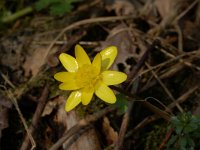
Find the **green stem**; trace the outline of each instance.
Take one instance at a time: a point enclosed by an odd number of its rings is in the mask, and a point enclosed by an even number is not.
[[[33,7],[29,7],[25,8],[17,12],[16,12],[13,14],[9,16],[7,16],[2,18],[1,22],[6,23],[12,22],[13,21],[19,18],[32,12],[33,11]]]

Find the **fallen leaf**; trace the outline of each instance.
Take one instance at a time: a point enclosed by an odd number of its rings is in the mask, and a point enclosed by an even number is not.
[[[54,109],[55,109],[60,105],[64,103],[66,101],[62,98],[60,98],[59,96],[53,99],[54,100],[49,100],[46,105],[42,114],[42,118],[43,117],[47,115],[50,115]]]
[[[172,7],[173,0],[163,0],[165,1],[161,0],[156,0],[155,3],[156,6],[161,17],[163,18],[169,15],[169,13],[173,10],[171,9]]]
[[[47,47],[41,46],[37,48],[36,48],[33,53],[32,55],[26,57],[26,60],[23,66],[23,68],[25,72],[25,76],[30,76],[30,74],[33,76],[37,75],[37,74],[39,71],[41,66],[45,64],[43,63],[46,63],[47,60],[45,60],[49,57],[46,57],[46,53]],[[53,50],[52,48],[51,53],[53,53],[58,50],[56,49],[59,47],[53,47]]]
[[[103,120],[103,132],[106,138],[108,145],[112,144],[116,142],[118,138],[118,133],[111,127],[110,122],[107,117],[104,117]]]
[[[31,56],[27,56],[26,59],[25,64],[24,62],[23,68],[25,72],[25,76],[30,76],[31,73],[34,77],[38,72],[40,67],[43,65],[44,57],[46,51],[46,47],[40,47],[36,49],[35,50]]]
[[[128,74],[131,68],[134,63],[134,60],[136,60],[142,56],[145,50],[145,49],[144,45],[143,47],[141,46],[145,44],[141,44],[141,43],[137,37],[132,37],[135,35],[131,35],[129,31],[127,26],[123,24],[120,24],[111,30],[108,36],[105,41],[101,42],[101,46],[96,49],[98,51],[99,51],[109,46],[116,46],[118,49],[118,54],[114,64],[113,63],[112,69],[117,70],[123,71],[127,73]],[[124,70],[122,69],[119,68],[124,68]]]
[[[82,149],[89,150],[100,150],[100,144],[96,134],[96,132],[94,128],[92,128],[88,130],[83,134],[82,135],[78,135],[78,139],[68,140],[63,144],[63,149],[76,150],[84,150]],[[77,115],[75,111],[69,111],[71,112],[67,113],[67,118],[65,118],[65,121],[67,126],[67,130],[68,130],[72,127],[77,124],[80,119]]]
[[[92,128],[84,132],[84,134],[80,135],[78,135],[78,138],[73,140],[69,139],[63,144],[63,149],[74,150],[100,150],[100,144],[98,139],[97,136],[96,132],[94,128]],[[64,107],[61,108],[59,109],[58,116],[60,119],[58,120],[62,121],[62,124],[66,126],[66,131],[68,131],[70,129],[79,122],[80,119],[76,113],[75,110],[71,111],[68,113],[66,113],[65,109],[64,111]],[[64,104],[63,106],[66,104],[64,102]]]
[[[112,4],[108,5],[106,5],[106,9],[109,11],[113,11],[113,9],[118,16],[125,15],[130,15],[134,13],[135,12],[135,8],[134,6],[130,1],[126,0],[120,1],[122,0],[118,1],[120,0],[115,0]]]
[[[62,137],[64,133],[65,133],[75,125],[79,122],[80,118],[79,117],[74,110],[67,113],[65,110],[65,108],[66,98],[65,98],[61,96],[57,97],[47,104],[43,113],[43,116],[50,114],[52,111],[56,109],[56,113],[53,118],[54,123],[58,124],[57,133],[60,137]],[[63,145],[63,149],[74,150],[100,150],[100,145],[97,137],[96,132],[94,128],[92,128],[88,130],[83,134],[78,136],[78,139],[71,141],[71,138],[65,141],[65,142]]]

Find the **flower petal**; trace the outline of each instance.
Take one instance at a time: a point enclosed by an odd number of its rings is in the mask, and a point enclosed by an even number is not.
[[[101,73],[103,81],[106,85],[115,85],[123,82],[127,79],[127,75],[125,73],[116,71],[105,71]]]
[[[98,53],[95,57],[92,63],[93,67],[97,69],[96,70],[97,74],[99,74],[101,70],[101,55]]]
[[[89,88],[84,88],[81,90],[82,94],[82,104],[84,105],[88,105],[90,102],[93,96],[94,92],[94,88],[92,86],[91,88],[87,87]]]
[[[111,103],[112,104],[116,102],[116,98],[114,93],[107,85],[102,82],[99,82],[95,87],[95,93],[99,98],[108,103]]]
[[[87,54],[83,48],[79,45],[76,45],[75,48],[75,53],[76,59],[78,63],[79,67],[80,67],[85,64],[91,64],[91,62]]]
[[[113,63],[117,55],[117,47],[113,46],[109,46],[111,47],[108,47],[102,50],[100,53],[102,57],[102,69],[105,70],[109,68]]]
[[[68,112],[77,106],[81,101],[81,95],[82,95],[80,91],[76,91],[72,92],[68,98],[66,103],[65,106],[65,110]]]
[[[55,74],[54,77],[55,79],[61,82],[67,82],[71,80],[75,81],[74,80],[75,76],[75,73],[71,72],[59,72]]]
[[[78,68],[78,64],[75,58],[65,53],[61,53],[59,56],[59,58],[62,64],[65,68],[67,71],[72,72],[76,72]]]
[[[59,85],[59,89],[64,90],[76,90],[80,88],[81,87],[77,85],[74,79],[74,81],[72,80],[70,80],[70,81],[62,83]]]

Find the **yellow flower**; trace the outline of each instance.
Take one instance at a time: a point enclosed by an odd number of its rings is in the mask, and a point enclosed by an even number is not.
[[[84,50],[80,45],[75,45],[75,55],[76,59],[73,57],[65,53],[60,54],[59,58],[61,62],[64,67],[68,72],[61,72],[54,74],[54,78],[62,83],[58,86],[62,90],[73,90],[73,91],[68,98],[64,109],[68,112],[77,106],[81,101],[83,105],[89,104],[94,94],[102,100],[108,103],[115,103],[116,99],[115,95],[112,90],[107,86],[111,85],[115,85],[121,83],[127,79],[127,75],[124,73],[116,71],[107,70],[113,63],[117,55],[117,49],[114,45],[106,48],[96,55],[91,64],[91,62],[88,56]]]

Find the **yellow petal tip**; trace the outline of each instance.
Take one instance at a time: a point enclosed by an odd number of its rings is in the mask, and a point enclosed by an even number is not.
[[[62,61],[64,59],[65,55],[69,55],[65,53],[61,53],[59,56],[59,60]]]
[[[75,91],[73,92],[72,92],[68,98],[66,103],[65,106],[65,110],[68,112],[75,108],[81,101],[81,93],[79,91]]]
[[[75,72],[78,68],[78,66],[77,62],[75,58],[65,53],[61,53],[59,56],[59,59],[60,61],[67,71],[71,72]]]
[[[110,46],[106,48],[101,51],[100,53],[102,57],[102,69],[105,70],[109,68],[113,63],[117,55],[118,51],[117,52],[117,47],[115,46]]]
[[[111,104],[117,103],[116,102],[116,97],[111,98],[113,99],[109,99],[109,101],[106,101]]]
[[[81,49],[79,48],[83,49],[81,45],[77,44],[75,45],[75,49]]]
[[[85,64],[91,64],[91,62],[87,54],[83,48],[83,47],[77,44],[75,47],[75,53],[76,59],[80,68],[82,66]]]

